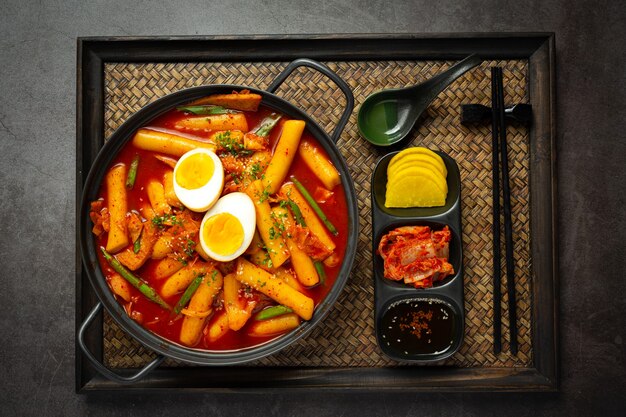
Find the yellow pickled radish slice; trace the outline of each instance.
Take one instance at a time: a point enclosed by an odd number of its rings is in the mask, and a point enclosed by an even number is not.
[[[422,147],[411,147],[401,151],[392,158],[388,166],[388,170],[393,168],[396,164],[401,162],[404,158],[410,155],[423,155],[432,158],[434,163],[436,163],[444,177],[447,176],[447,173],[443,159],[439,155],[432,151],[426,148]]]
[[[387,186],[385,202],[385,206],[390,208],[427,207],[445,206],[446,194],[442,191],[438,185],[434,183],[431,177],[422,175],[412,175],[399,178]]]
[[[446,179],[438,171],[427,168],[416,166],[409,166],[400,170],[389,180],[388,184],[396,181],[405,177],[416,176],[423,176],[428,178],[446,195],[448,190]],[[405,190],[405,192],[410,192],[411,194],[412,190]]]
[[[441,167],[434,158],[430,156],[421,154],[409,154],[393,165],[392,167],[388,167],[387,172],[388,177],[392,177],[400,170],[409,166],[418,166],[430,169],[441,174],[445,178],[447,174],[444,166],[444,170],[442,171]]]

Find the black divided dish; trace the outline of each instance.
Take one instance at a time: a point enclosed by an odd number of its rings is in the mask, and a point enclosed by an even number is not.
[[[427,363],[443,360],[454,354],[462,344],[464,332],[464,307],[460,191],[461,185],[459,169],[455,161],[445,153],[436,151],[444,161],[447,171],[448,193],[444,207],[416,208],[386,208],[384,204],[387,180],[387,168],[391,159],[397,152],[387,154],[379,160],[372,176],[372,193],[373,263],[375,290],[375,329],[378,345],[385,354],[395,360]],[[377,247],[383,235],[400,226],[419,226],[429,226],[434,230],[439,230],[447,225],[451,231],[452,237],[449,248],[450,252],[448,261],[454,266],[454,274],[434,283],[432,288],[417,289],[406,284],[385,279],[383,275],[383,259],[377,253]],[[415,308],[417,304],[424,306],[438,306],[433,310],[431,351],[427,351],[428,340],[413,336],[404,332],[406,337],[399,346],[389,342],[391,337],[396,338],[401,336],[397,329],[387,330],[396,322],[389,316],[390,308],[407,312]],[[446,343],[442,334],[450,335],[450,342]]]

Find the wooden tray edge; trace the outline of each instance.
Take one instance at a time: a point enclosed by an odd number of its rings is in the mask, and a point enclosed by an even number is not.
[[[291,390],[307,389],[386,390],[374,380],[386,381],[386,372],[396,372],[392,380],[399,383],[387,388],[419,391],[553,391],[558,389],[559,348],[558,343],[558,273],[556,237],[556,203],[555,50],[554,33],[443,34],[362,35],[340,35],[173,37],[145,38],[113,37],[77,38],[77,199],[79,203],[85,178],[84,161],[94,161],[98,147],[85,146],[87,138],[103,143],[103,107],[103,68],[104,62],[121,61],[127,62],[168,61],[261,61],[286,60],[303,56],[324,60],[406,59],[453,59],[473,52],[490,59],[517,58],[530,59],[531,98],[543,97],[534,114],[542,113],[531,129],[531,143],[539,144],[539,152],[531,153],[531,164],[539,163],[531,173],[531,230],[540,231],[547,248],[532,244],[533,264],[533,315],[542,319],[533,325],[533,347],[535,354],[535,368],[448,368],[447,374],[457,379],[441,378],[441,367],[435,375],[430,371],[417,379],[415,370],[411,370],[410,378],[400,377],[399,369],[341,368],[263,368],[262,373],[282,372],[282,381]],[[76,345],[76,391],[80,393],[130,387],[109,382],[93,371],[80,350]],[[257,390],[240,384],[202,387],[174,385],[170,369],[155,371],[139,383],[133,385],[132,389],[173,388],[201,388],[212,391]],[[97,300],[91,288],[83,282],[78,236],[76,246],[76,330]],[[86,340],[96,356],[102,356],[102,339],[93,334]],[[253,42],[256,47],[248,54],[223,45],[224,40],[238,45]],[[181,372],[206,374],[208,368],[182,368]],[[296,374],[305,373],[312,377],[294,379],[285,374],[286,370]],[[222,41],[218,48],[210,44],[217,40]],[[239,375],[230,368],[226,375]],[[537,209],[545,215],[537,219]],[[271,51],[264,51],[271,41]],[[385,42],[387,49],[377,48]],[[395,40],[391,49],[388,40]],[[101,318],[94,324],[101,327]],[[250,374],[250,368],[240,368]],[[533,77],[541,81],[534,84]]]

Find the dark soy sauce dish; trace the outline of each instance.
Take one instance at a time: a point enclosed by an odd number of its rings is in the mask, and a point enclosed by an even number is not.
[[[438,207],[387,208],[384,204],[387,180],[387,168],[391,159],[397,152],[387,154],[379,160],[372,176],[373,263],[375,287],[375,330],[378,343],[382,351],[389,357],[395,360],[419,363],[429,363],[443,360],[454,354],[462,345],[464,330],[463,260],[462,254],[460,192],[460,174],[456,162],[445,153],[436,151],[446,165],[448,192],[444,206]],[[433,231],[441,231],[447,226],[451,232],[448,260],[455,272],[427,288],[415,288],[400,281],[393,281],[384,277],[384,262],[377,250],[383,236],[396,228],[404,226],[427,226]]]
[[[384,311],[379,321],[380,325],[377,334],[378,342],[385,351],[405,360],[417,360],[445,354],[456,349],[462,338],[462,327],[457,323],[459,314],[451,303],[436,297],[417,297],[415,298],[401,298],[389,304]]]

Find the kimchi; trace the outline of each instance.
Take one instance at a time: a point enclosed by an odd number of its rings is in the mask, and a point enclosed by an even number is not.
[[[384,278],[396,281],[401,281],[416,288],[429,288],[436,282],[454,274],[454,267],[448,262],[449,252],[449,243],[451,239],[451,233],[447,225],[442,230],[434,231],[428,226],[403,226],[390,231],[382,237],[378,247],[378,253],[384,260]]]

